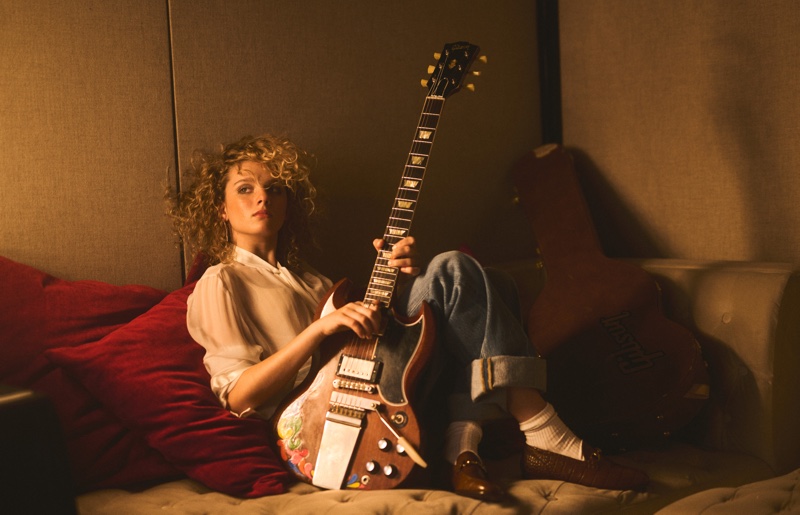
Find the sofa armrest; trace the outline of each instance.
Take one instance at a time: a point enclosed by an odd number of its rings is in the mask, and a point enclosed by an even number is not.
[[[800,466],[800,389],[800,298],[800,272],[794,265],[778,263],[721,262],[668,259],[625,260],[641,267],[650,273],[661,288],[664,314],[693,332],[701,345],[711,378],[711,398],[692,425],[693,435],[698,434],[698,442],[720,450],[746,453],[761,458],[778,473],[785,473]],[[539,261],[532,259],[497,265],[513,276],[519,288],[523,314],[528,311],[546,282],[546,272]]]
[[[56,513],[68,515],[76,513],[76,508],[65,443],[60,424],[52,404],[47,397],[34,392],[0,384],[0,510],[4,513]]]
[[[693,331],[701,344],[711,377],[711,397],[700,421],[704,426],[703,442],[721,450],[744,452],[762,458],[778,473],[785,473],[800,466],[800,376],[800,271],[790,263],[718,262],[664,259],[634,261],[652,274],[661,287],[665,314]]]

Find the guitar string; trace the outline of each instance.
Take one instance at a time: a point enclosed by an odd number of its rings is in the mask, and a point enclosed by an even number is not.
[[[425,99],[408,157],[402,173],[400,186],[390,213],[390,219],[384,234],[384,239],[388,244],[393,245],[408,234],[419,197],[422,183],[438,125],[438,118],[441,114],[443,105],[443,98],[428,94]],[[384,285],[379,286],[378,279],[382,278],[382,274],[388,274],[386,280],[391,283],[388,294],[387,306],[391,301],[391,297],[395,287],[399,270],[395,269],[391,272],[387,272],[382,269],[386,268],[386,260],[381,256],[377,257],[368,288],[368,293],[367,297],[374,296],[369,294],[370,289],[382,290]],[[345,347],[351,355],[364,360],[371,360],[374,344],[372,339],[363,340],[355,336]],[[411,202],[408,215],[398,207],[398,200],[407,200]],[[430,139],[423,142],[419,138],[423,130],[431,132]],[[396,227],[402,230],[403,237],[391,233],[390,227]],[[416,182],[415,187],[404,187],[408,179]],[[422,156],[421,164],[414,165],[414,156]]]

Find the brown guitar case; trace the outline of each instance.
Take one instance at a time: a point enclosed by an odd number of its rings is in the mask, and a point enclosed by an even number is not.
[[[514,178],[521,204],[533,227],[545,273],[545,284],[526,318],[530,339],[535,350],[548,360],[547,397],[564,421],[578,434],[594,445],[616,451],[660,443],[687,424],[701,409],[709,394],[709,378],[698,342],[687,329],[663,316],[660,303],[660,289],[652,277],[638,266],[606,257],[602,251],[570,156],[560,145],[546,145],[526,155],[514,168]]]

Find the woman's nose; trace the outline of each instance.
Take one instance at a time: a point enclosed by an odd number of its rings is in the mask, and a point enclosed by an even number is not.
[[[267,188],[259,187],[261,188],[257,188],[258,194],[258,202],[261,203],[265,203],[263,204],[269,203],[269,196]]]

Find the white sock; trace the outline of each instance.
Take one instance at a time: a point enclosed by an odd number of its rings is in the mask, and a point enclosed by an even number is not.
[[[557,415],[553,406],[549,402],[544,409],[529,419],[520,424],[520,429],[524,434],[528,445],[583,461],[582,440],[575,435]]]
[[[461,453],[468,451],[478,454],[478,445],[482,438],[482,429],[480,425],[473,421],[456,421],[449,424],[445,434],[445,459],[454,466],[458,457]]]

